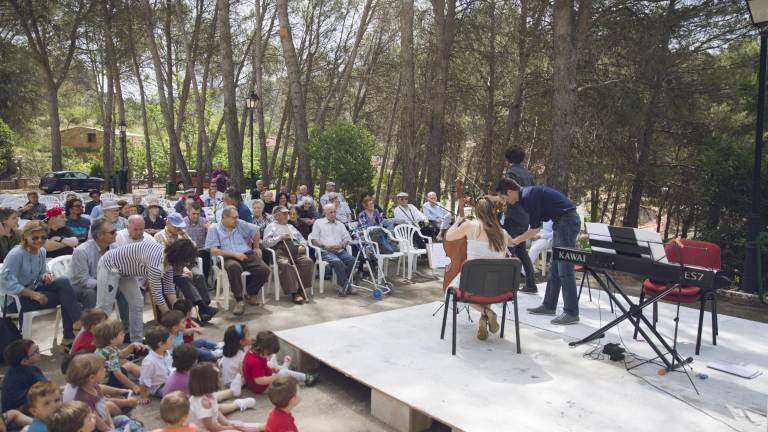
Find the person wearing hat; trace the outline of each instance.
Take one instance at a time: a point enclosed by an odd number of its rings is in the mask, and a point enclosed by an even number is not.
[[[61,208],[56,207],[46,211],[46,218],[48,229],[48,238],[43,246],[46,251],[46,258],[53,258],[66,255],[71,255],[74,249],[79,243],[77,238],[71,230],[66,225],[66,218]]]
[[[207,284],[196,265],[192,267],[198,269],[197,273],[193,273],[188,266],[174,268],[174,274],[173,279],[174,283],[184,297],[192,302],[198,309],[202,322],[208,322],[219,311],[215,308],[209,307],[210,301]],[[178,240],[185,239],[193,242],[185,231],[187,225],[183,217],[178,213],[169,213],[166,219],[166,226],[164,230],[159,232],[154,236],[154,240],[158,243],[168,246]]]
[[[185,191],[185,192],[176,203],[173,209],[183,217],[187,216],[186,215],[186,211],[187,205],[191,202],[198,202],[202,207],[204,203],[202,199],[196,193],[195,189],[189,189]]]
[[[101,204],[101,192],[97,190],[93,190],[89,192],[89,196],[92,200],[86,204],[84,213],[88,215],[92,215],[93,209]]]
[[[164,229],[166,224],[164,218],[161,214],[162,207],[159,205],[159,201],[157,197],[153,196],[147,199],[147,207],[146,214],[144,218],[145,226],[145,230],[148,234],[153,236]]]
[[[100,207],[103,213],[103,217],[113,224],[113,227],[118,230],[121,230],[127,227],[127,219],[121,217],[119,213],[120,207],[116,201],[112,199],[104,199]],[[91,219],[94,220],[93,216]]]
[[[326,184],[326,192],[320,198],[320,204],[323,209],[330,200],[330,193],[336,193],[336,184],[329,180]],[[341,194],[337,194],[341,203],[345,201]]]
[[[421,233],[431,238],[431,227],[429,224],[429,220],[425,214],[420,211],[417,207],[409,203],[409,195],[403,191],[397,194],[398,206],[394,209],[393,220],[396,225],[405,224],[413,225],[421,230],[425,229],[428,231]],[[422,249],[426,247],[424,241],[420,235],[414,235],[413,241],[418,249]]]
[[[293,225],[288,224],[289,210],[283,206],[278,206],[274,209],[273,216],[276,219],[265,228],[263,243],[266,247],[275,250],[281,287],[285,293],[291,295],[294,303],[301,304],[305,303],[304,292],[299,292],[300,286],[297,274],[301,277],[301,282],[305,288],[310,287],[312,283],[313,262],[306,254],[307,242],[299,231]],[[296,266],[294,270],[293,266],[294,262]]]
[[[27,193],[28,202],[20,209],[20,218],[24,219],[33,220],[40,220],[44,219],[47,209],[45,205],[39,202],[39,194],[35,191],[31,191]]]

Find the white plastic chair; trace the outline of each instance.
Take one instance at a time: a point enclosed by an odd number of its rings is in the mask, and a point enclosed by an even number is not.
[[[22,339],[32,339],[33,320],[38,317],[54,313],[56,313],[54,328],[53,348],[58,347],[58,333],[61,320],[61,310],[60,306],[52,308],[34,311],[27,311],[20,313],[21,309],[21,305],[19,297],[15,295],[7,294],[5,298],[0,301],[0,316],[8,317],[17,319],[21,324]],[[48,264],[50,269],[56,277],[66,276],[66,271],[71,261],[71,256],[63,256],[52,259]],[[8,312],[3,309],[7,301],[9,297],[14,303],[16,308],[16,312]],[[0,264],[0,269],[2,268],[2,264]]]
[[[277,261],[277,255],[275,250],[271,248],[265,248],[265,250],[271,254],[272,258],[272,263],[270,264],[271,270],[269,283],[274,287],[275,297],[276,301],[280,300],[281,291],[281,287],[279,275],[279,271]],[[314,297],[314,283],[312,283],[310,287],[309,286],[312,297]],[[308,246],[305,250],[305,254],[309,259],[309,249]],[[316,268],[317,267],[313,266],[313,272],[312,279],[314,282],[314,273]],[[324,277],[320,279],[324,281]]]
[[[248,203],[246,202],[250,201],[250,194],[248,193],[241,193],[241,197],[242,201]]]
[[[406,263],[402,259],[406,257],[406,253],[408,246],[406,241],[396,238],[390,231],[382,227],[369,227],[364,230],[364,238],[366,242],[370,242],[374,248],[377,261],[378,274],[377,275],[377,283],[385,281],[387,273],[387,268],[389,260],[398,259],[398,267],[397,271],[399,272],[401,261],[403,264],[403,277],[405,277],[406,270],[405,265]],[[400,251],[397,251],[390,254],[382,254],[379,248],[379,244],[371,239],[370,232],[376,230],[380,230],[400,245]]]
[[[106,193],[102,193],[101,196],[100,196],[102,200],[107,199],[117,200],[119,199],[118,195],[115,194],[110,192],[104,192]]]
[[[539,259],[541,268],[541,272],[542,276],[546,276],[547,269],[548,255],[553,254],[552,241],[550,238],[548,247],[542,250],[539,255]]]
[[[63,207],[59,198],[52,196],[45,195],[41,195],[40,197],[39,195],[39,202],[43,204],[48,208],[50,208],[59,207],[59,208]]]
[[[231,288],[230,287],[228,276],[224,264],[224,256],[212,256],[212,260],[214,260],[212,267],[216,284],[215,298],[212,300],[218,303],[220,308],[229,309]],[[243,271],[241,277],[242,284],[245,294],[246,277],[250,275],[251,272]],[[262,300],[262,304],[265,304],[265,286],[260,291]]]
[[[69,191],[66,192],[64,192],[60,193],[59,198],[58,198],[61,204],[62,202],[62,208],[66,203],[66,199],[68,195],[75,195],[78,199],[82,201],[83,199],[82,195],[80,193]]]
[[[406,247],[404,251],[407,255],[408,264],[407,279],[411,279],[412,275],[416,268],[417,260],[418,256],[426,254],[431,264],[431,249],[432,239],[421,234],[418,227],[408,224],[401,224],[394,228],[395,239],[407,241],[404,243],[400,243]],[[424,241],[426,245],[426,249],[419,249],[414,245],[413,240],[414,235],[421,237]]]

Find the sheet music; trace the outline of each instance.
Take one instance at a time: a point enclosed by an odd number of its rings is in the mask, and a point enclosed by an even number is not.
[[[431,268],[435,269],[439,269],[447,267],[451,260],[446,254],[442,243],[431,243]]]

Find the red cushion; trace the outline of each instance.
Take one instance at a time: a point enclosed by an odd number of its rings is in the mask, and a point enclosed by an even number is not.
[[[471,293],[467,293],[463,299],[464,300],[469,302],[490,304],[499,303],[512,300],[514,299],[514,292],[510,291],[496,296],[486,297],[488,296],[481,296],[475,295]],[[462,294],[460,288],[451,288],[458,299],[462,301]]]
[[[574,271],[577,272],[582,272],[584,270],[584,266],[580,264],[576,264],[575,266],[574,264]]]
[[[699,287],[687,286],[675,286],[670,293],[663,297],[664,300],[675,302],[696,302],[700,300],[701,289]],[[662,283],[657,283],[647,279],[643,282],[643,289],[647,297],[651,297],[667,289],[667,285]]]

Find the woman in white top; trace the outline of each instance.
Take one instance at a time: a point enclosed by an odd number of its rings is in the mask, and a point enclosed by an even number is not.
[[[445,239],[451,241],[467,237],[467,261],[482,258],[505,258],[508,246],[512,246],[512,239],[507,232],[503,230],[498,220],[496,204],[490,197],[485,196],[478,199],[475,209],[476,220],[466,221],[459,216],[456,221],[446,232]],[[487,339],[489,330],[494,333],[500,330],[496,314],[490,307],[472,304],[472,307],[480,311],[482,316],[479,322],[478,339],[483,340]],[[450,282],[449,287],[459,287],[461,274],[459,274]]]

